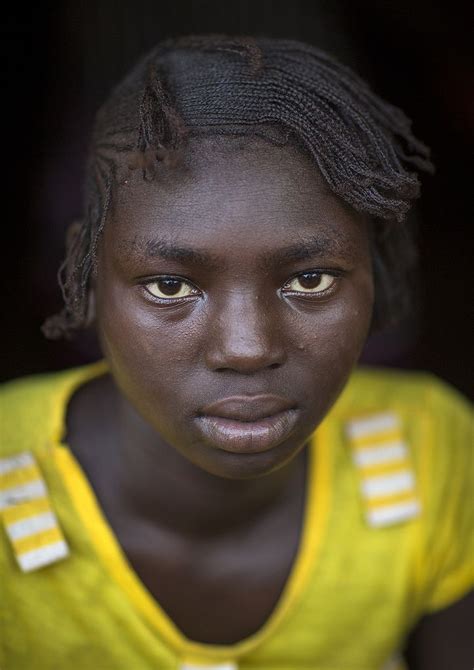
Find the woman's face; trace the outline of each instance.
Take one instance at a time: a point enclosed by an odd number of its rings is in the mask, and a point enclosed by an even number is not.
[[[221,477],[239,479],[257,477],[279,468],[297,454],[337,398],[359,356],[369,328],[374,297],[367,223],[330,192],[310,159],[291,146],[277,147],[259,139],[246,140],[226,138],[220,141],[199,139],[191,141],[187,167],[163,172],[152,182],[143,182],[139,169],[129,173],[117,190],[100,245],[95,292],[99,336],[112,373],[123,396],[155,431],[157,440],[164,441],[202,469]]]

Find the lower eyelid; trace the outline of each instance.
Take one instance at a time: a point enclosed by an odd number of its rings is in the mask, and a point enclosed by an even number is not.
[[[144,290],[147,296],[151,296],[154,299],[160,300],[164,302],[167,301],[176,301],[199,297],[199,293],[191,293],[187,295],[183,296],[160,296],[153,293],[144,286]]]
[[[293,289],[286,289],[282,288],[281,292],[290,297],[312,298],[316,299],[320,297],[321,298],[328,296],[336,291],[338,287],[339,283],[339,277],[334,277],[334,281],[326,288],[320,291],[300,291]]]

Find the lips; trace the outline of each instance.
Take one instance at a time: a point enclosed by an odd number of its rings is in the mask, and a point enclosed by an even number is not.
[[[278,445],[290,435],[294,428],[298,418],[298,411],[293,402],[279,396],[271,395],[259,396],[236,396],[224,399],[205,407],[196,418],[197,425],[206,443],[213,447],[235,453],[258,453],[266,451]]]
[[[280,396],[272,395],[259,395],[255,396],[233,396],[209,405],[204,408],[199,414],[230,419],[233,419],[237,421],[248,422],[256,421],[296,407],[294,403]]]

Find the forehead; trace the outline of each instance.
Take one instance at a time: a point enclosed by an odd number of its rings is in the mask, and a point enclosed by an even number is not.
[[[224,137],[217,138],[192,138],[186,152],[183,164],[177,168],[158,167],[156,178],[150,182],[143,180],[140,170],[131,171],[119,183],[107,223],[108,243],[123,251],[131,244],[135,249],[137,240],[167,239],[224,252],[243,244],[274,246],[280,241],[290,242],[300,237],[319,235],[343,246],[353,246],[360,237],[361,217],[332,193],[312,159],[292,145],[276,146],[260,138]]]

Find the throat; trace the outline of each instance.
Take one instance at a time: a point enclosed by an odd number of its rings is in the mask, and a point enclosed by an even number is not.
[[[229,524],[223,529],[220,523],[210,524],[209,514],[196,516],[188,510],[188,517],[192,518],[196,532],[184,533],[142,519],[125,521],[117,519],[116,534],[133,569],[166,614],[188,639],[203,644],[233,645],[259,632],[269,623],[276,608],[284,598],[291,574],[297,569],[305,518],[305,503],[308,492],[305,483],[306,473],[304,468],[296,469],[293,485],[284,500],[239,524]]]
[[[203,644],[233,645],[261,631],[270,621],[276,608],[284,598],[291,574],[297,568],[304,522],[305,501],[308,494],[308,454],[305,448],[285,467],[270,476],[251,481],[230,481],[211,476],[186,461],[182,463],[168,445],[148,445],[140,443],[140,431],[131,434],[121,412],[110,380],[101,377],[78,390],[69,404],[67,419],[67,441],[96,494],[101,510],[134,572],[164,612],[187,639]]]
[[[146,522],[183,537],[217,537],[242,527],[255,525],[297,496],[299,487],[306,477],[306,449],[302,449],[289,463],[266,476],[252,480],[230,480],[215,476],[199,468],[168,444],[147,424],[121,395],[110,375],[105,375],[87,383],[76,391],[69,404],[66,419],[68,444],[79,462],[108,518]]]

